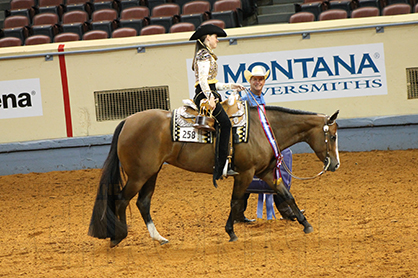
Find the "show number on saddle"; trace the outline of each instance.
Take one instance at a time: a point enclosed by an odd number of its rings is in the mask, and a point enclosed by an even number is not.
[[[211,116],[206,107],[198,111],[197,107],[192,100],[188,99],[183,100],[184,105],[181,107],[173,111],[172,124],[172,141],[177,142],[212,143],[213,143],[215,135],[214,130],[215,121]],[[248,142],[248,138],[249,132],[248,128],[249,124],[249,119],[248,106],[246,102],[242,102],[231,96],[225,101],[221,103],[224,109],[227,113],[231,121],[232,127],[232,132],[234,140],[234,144],[245,142]]]

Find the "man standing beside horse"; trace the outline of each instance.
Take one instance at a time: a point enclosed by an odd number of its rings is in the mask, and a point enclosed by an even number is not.
[[[255,66],[250,73],[247,69],[244,73],[245,78],[250,84],[250,90],[246,90],[247,94],[240,99],[243,101],[247,101],[250,106],[266,105],[262,92],[265,82],[269,75],[270,71],[265,71],[264,67],[260,66]],[[273,198],[274,202],[283,219],[295,221],[295,216],[291,209],[284,200],[283,198],[274,193]],[[253,219],[249,219],[244,216],[244,212],[247,206],[247,201],[249,197],[250,193],[246,193],[244,197],[244,204],[240,212],[237,222],[243,222],[247,223],[256,221]],[[290,149],[285,149],[281,151],[282,158],[287,167],[291,170],[292,158],[292,153]],[[291,178],[290,174],[286,171],[282,165],[280,165],[279,169],[284,183],[288,190],[290,190]],[[263,181],[259,180],[256,177],[257,183],[266,183]],[[271,199],[267,198],[265,202],[271,202]]]

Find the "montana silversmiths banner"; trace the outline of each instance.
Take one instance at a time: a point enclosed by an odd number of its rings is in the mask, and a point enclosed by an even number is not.
[[[218,57],[218,74],[217,79],[221,82],[230,83],[240,83],[249,89],[249,84],[244,77],[244,70],[251,70],[255,66],[259,65],[270,71],[270,75],[266,81],[263,92],[266,103],[337,98],[370,96],[387,94],[386,74],[383,43],[372,44],[356,45],[322,48],[250,54],[225,56]],[[193,98],[195,80],[194,73],[191,69],[192,59],[187,59],[189,89],[190,97]],[[224,100],[231,91],[221,92]]]
[[[17,118],[26,117],[41,116],[43,115],[40,85],[40,81],[39,77],[34,79],[28,79],[5,81],[0,81],[0,119]]]

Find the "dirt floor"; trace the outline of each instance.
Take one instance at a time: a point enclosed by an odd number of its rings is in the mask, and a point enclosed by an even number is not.
[[[77,171],[23,174],[0,177],[0,244],[0,277],[261,277],[418,277],[418,236],[417,232],[418,208],[418,149],[405,151],[379,151],[355,153],[341,153],[341,168],[333,173],[329,172],[317,179],[308,181],[294,180],[291,189],[300,208],[305,209],[307,218],[314,228],[314,233],[305,235],[301,225],[292,221],[258,219],[255,224],[238,224],[234,227],[240,240],[231,244],[229,238],[224,229],[228,214],[233,178],[219,182],[219,188],[213,188],[210,175],[190,173],[168,165],[164,166],[159,176],[151,208],[154,221],[161,235],[171,242],[161,246],[151,239],[137,208],[132,201],[128,212],[129,235],[115,248],[109,248],[109,241],[88,237],[87,232],[99,177],[100,169]],[[310,176],[321,170],[322,165],[312,154],[294,155],[294,170],[297,175]],[[257,195],[251,194],[246,216],[256,218]]]

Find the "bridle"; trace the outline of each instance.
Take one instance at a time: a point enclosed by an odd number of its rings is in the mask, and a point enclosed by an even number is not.
[[[331,158],[329,152],[329,139],[328,141],[329,133],[329,127],[336,123],[335,122],[334,120],[331,124],[328,123],[328,119],[327,118],[327,122],[324,124],[323,129],[325,139],[324,141],[326,148],[326,155],[324,161],[324,167],[321,172],[311,177],[299,177],[293,174],[293,173],[287,166],[283,159],[282,159],[281,163],[288,174],[294,178],[301,180],[306,180],[313,179],[320,176],[325,173],[328,169],[331,163]],[[279,149],[280,157],[282,157],[280,150],[280,148],[277,149]],[[277,140],[276,143],[277,145]]]
[[[335,124],[337,122],[333,121],[330,123],[328,123],[329,119],[329,117],[327,117],[323,127],[322,129],[324,133],[325,141],[324,141],[326,148],[326,155],[324,161],[324,167],[321,172],[313,176],[309,177],[299,177],[294,174],[293,173],[287,166],[283,159],[283,157],[281,153],[280,148],[278,145],[274,132],[273,133],[274,142],[277,148],[279,155],[281,161],[280,162],[283,166],[287,173],[292,177],[296,179],[302,180],[306,180],[313,179],[320,176],[326,172],[330,166],[331,162],[331,157],[329,153],[329,139],[328,141],[329,133],[329,127]],[[246,88],[247,95],[251,96],[253,99],[256,104],[257,102],[257,106],[261,106],[256,100],[250,91]],[[269,122],[266,114],[265,114],[263,109],[259,109],[263,113],[265,118],[270,126],[271,126]]]

